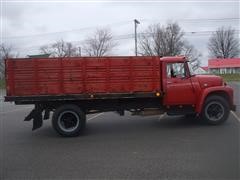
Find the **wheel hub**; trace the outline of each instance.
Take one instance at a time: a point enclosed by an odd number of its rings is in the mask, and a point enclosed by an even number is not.
[[[77,129],[78,126],[80,122],[78,114],[73,111],[65,111],[61,113],[58,118],[58,124],[61,129],[66,132],[71,132]]]
[[[208,119],[213,121],[217,121],[221,119],[224,115],[224,108],[222,104],[218,102],[214,101],[214,102],[209,103],[206,108],[205,111],[205,113]]]

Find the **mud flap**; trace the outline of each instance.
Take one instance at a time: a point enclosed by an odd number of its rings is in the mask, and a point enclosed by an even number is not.
[[[50,115],[50,109],[45,109],[43,120],[45,120],[49,119]]]
[[[27,117],[25,117],[24,121],[31,121],[29,120],[33,119],[33,125],[32,130],[35,130],[41,127],[43,123],[43,119],[42,115],[43,109],[40,105],[35,105],[35,108],[31,111]]]

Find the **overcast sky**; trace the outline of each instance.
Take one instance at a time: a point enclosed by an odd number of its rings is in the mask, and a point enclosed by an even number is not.
[[[231,26],[237,30],[237,35],[239,39],[239,1],[176,1],[140,2],[142,1],[120,2],[111,1],[105,2],[78,2],[74,1],[56,2],[39,1],[31,2],[23,1],[19,2],[15,1],[2,1],[1,2],[1,43],[9,44],[13,46],[15,51],[19,52],[22,57],[31,54],[39,54],[39,46],[51,43],[61,39],[72,42],[78,46],[81,46],[83,40],[91,35],[96,28],[106,27],[110,27],[116,40],[121,36],[134,33],[134,27],[133,20],[138,19],[141,23],[138,27],[138,32],[144,31],[149,24],[159,23],[163,25],[169,21],[178,22],[185,32],[185,38],[191,42],[202,54],[202,65],[206,65],[208,57],[207,43],[211,33],[219,27],[224,26]],[[119,45],[113,50],[113,55],[134,55],[134,39],[125,39],[117,40]]]

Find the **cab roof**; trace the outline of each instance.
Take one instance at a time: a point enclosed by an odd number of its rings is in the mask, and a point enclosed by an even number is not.
[[[188,59],[184,56],[170,56],[168,57],[161,57],[160,59],[161,61],[170,62],[186,62],[187,60]]]

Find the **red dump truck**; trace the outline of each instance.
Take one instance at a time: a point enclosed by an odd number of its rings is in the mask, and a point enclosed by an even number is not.
[[[188,61],[185,57],[159,57],[155,56],[151,57],[138,57],[125,56],[121,57],[77,57],[55,58],[34,58],[8,59],[5,61],[6,73],[6,84],[7,94],[4,101],[14,101],[16,105],[25,104],[35,104],[34,108],[24,120],[29,121],[33,119],[33,130],[41,127],[44,119],[49,119],[51,111],[53,112],[52,119],[53,128],[61,135],[66,136],[77,136],[83,131],[86,125],[86,114],[113,111],[123,115],[125,111],[129,111],[134,115],[157,115],[165,112],[169,115],[191,115],[200,117],[199,119],[214,125],[222,123],[227,120],[230,110],[234,110],[233,99],[233,90],[225,83],[221,77],[210,75],[194,75],[191,70]]]

